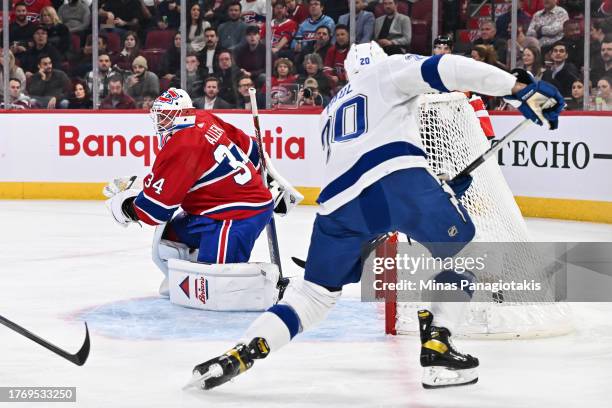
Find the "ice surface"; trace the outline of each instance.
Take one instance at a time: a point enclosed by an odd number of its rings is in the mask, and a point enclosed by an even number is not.
[[[419,345],[416,338],[384,336],[381,305],[358,302],[359,285],[348,286],[341,301],[325,323],[267,359],[257,362],[253,370],[214,392],[182,391],[193,366],[228,349],[256,314],[252,313],[208,313],[175,307],[156,295],[162,276],[150,260],[151,227],[133,225],[124,229],[113,223],[102,202],[54,201],[0,201],[0,223],[3,232],[0,242],[0,313],[61,347],[76,352],[84,337],[83,319],[88,321],[92,338],[91,356],[84,367],[77,367],[0,325],[0,386],[77,386],[77,403],[53,404],[58,407],[295,407],[443,407],[456,408],[609,406],[609,385],[612,381],[612,306],[608,304],[573,304],[577,331],[571,335],[549,339],[514,341],[456,341],[458,347],[481,358],[480,381],[475,386],[442,390],[423,390],[420,384],[421,369],[418,364]],[[287,274],[298,275],[301,270],[292,264],[290,256],[305,258],[315,207],[299,207],[290,217],[277,219],[281,253]],[[528,226],[539,241],[612,241],[612,225],[528,219]],[[265,238],[258,241],[253,259],[268,260]],[[19,407],[43,407],[45,403],[20,403]]]

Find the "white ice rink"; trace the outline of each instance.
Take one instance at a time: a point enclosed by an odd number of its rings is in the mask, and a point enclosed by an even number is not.
[[[420,385],[421,370],[418,363],[419,343],[415,337],[385,337],[380,305],[358,302],[358,285],[351,288],[324,325],[268,358],[257,362],[252,371],[211,392],[181,391],[194,365],[228,349],[256,314],[216,314],[179,308],[156,296],[161,274],[149,259],[152,228],[133,225],[126,229],[116,226],[101,202],[49,201],[0,201],[0,313],[61,347],[76,352],[84,338],[83,319],[88,321],[92,338],[90,358],[83,367],[77,367],[0,325],[0,386],[77,386],[77,403],[0,403],[0,406],[141,407],[334,407],[339,406],[362,407],[475,408],[514,407],[612,407],[609,387],[612,383],[612,304],[573,304],[577,332],[560,338],[513,341],[455,341],[458,348],[481,358],[480,381],[471,387],[426,391]],[[300,207],[287,219],[278,219],[281,254],[288,274],[298,274],[300,270],[291,263],[289,256],[305,257],[314,215],[314,207]],[[612,241],[612,225],[528,219],[528,226],[537,239],[556,241]],[[253,259],[268,260],[265,240],[259,239]]]

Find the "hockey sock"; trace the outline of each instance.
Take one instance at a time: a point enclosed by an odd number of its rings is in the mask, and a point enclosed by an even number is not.
[[[474,275],[468,271],[460,274],[450,270],[446,270],[441,272],[434,277],[436,283],[452,284],[457,290],[432,291],[431,296],[431,311],[433,315],[432,326],[444,327],[453,332],[458,324],[472,298],[473,291],[468,288],[461,289],[463,283],[472,283],[475,279]]]
[[[254,338],[260,337],[266,339],[271,351],[275,351],[289,343],[292,338],[299,331],[299,320],[296,314],[286,305],[275,305],[256,319],[250,326],[238,343],[248,344]]]

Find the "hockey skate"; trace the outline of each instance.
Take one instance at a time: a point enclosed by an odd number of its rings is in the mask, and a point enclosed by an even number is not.
[[[194,367],[192,380],[183,388],[186,389],[193,386],[198,387],[204,390],[208,390],[225,383],[252,367],[255,359],[261,359],[266,357],[270,350],[266,341],[262,338],[255,338],[247,345],[239,344],[220,356],[207,361]]]
[[[424,370],[422,381],[423,387],[427,389],[474,384],[479,380],[476,368],[479,364],[478,359],[468,354],[462,354],[454,348],[450,340],[451,333],[448,329],[431,325],[433,318],[432,313],[426,310],[419,310],[418,314],[421,342],[420,362]]]

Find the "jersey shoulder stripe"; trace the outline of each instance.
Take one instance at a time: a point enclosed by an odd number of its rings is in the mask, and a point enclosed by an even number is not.
[[[441,59],[443,55],[437,55],[428,58],[422,63],[421,68],[421,73],[423,78],[432,88],[437,90],[441,92],[450,92],[443,83],[439,73],[438,66]]]
[[[134,205],[154,221],[158,223],[162,223],[170,219],[174,212],[177,207],[172,207],[166,208],[151,200],[142,192],[141,192],[134,201]]]

